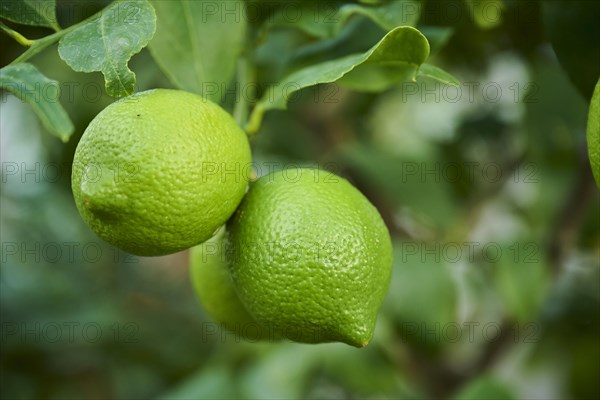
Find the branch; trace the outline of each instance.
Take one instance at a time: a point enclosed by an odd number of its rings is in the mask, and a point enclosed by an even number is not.
[[[554,226],[550,234],[547,249],[547,253],[551,262],[553,275],[556,277],[560,271],[560,267],[564,258],[566,250],[576,239],[578,230],[592,200],[597,190],[591,168],[586,148],[583,144],[578,150],[578,165],[575,180],[570,191],[564,201],[563,205],[556,215]]]
[[[14,39],[20,44],[27,47],[31,46],[34,42],[33,40],[28,39],[22,35],[18,32],[10,28],[4,24],[5,23],[0,22],[0,29],[6,33],[9,36]]]

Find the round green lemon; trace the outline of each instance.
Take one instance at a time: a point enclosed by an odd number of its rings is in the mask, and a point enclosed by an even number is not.
[[[201,304],[210,317],[224,328],[249,341],[275,339],[268,327],[260,326],[248,312],[239,299],[234,287],[228,267],[227,249],[225,228],[223,227],[217,234],[207,241],[192,248],[190,252],[190,276],[193,288]]]
[[[246,136],[229,114],[215,104],[195,94],[177,90],[156,89],[139,93],[113,103],[96,116],[85,131],[77,147],[73,161],[72,188],[77,207],[83,219],[99,237],[111,244],[133,254],[143,256],[157,256],[176,252],[206,241],[233,213],[244,195],[247,185],[251,160],[250,148]]]
[[[377,210],[359,191],[343,178],[322,170],[314,169],[287,169],[264,176],[254,183],[234,215],[228,222],[229,266],[236,292],[247,310],[261,325],[269,327],[283,337],[299,342],[314,343],[338,341],[358,347],[366,346],[372,337],[378,311],[389,286],[392,262],[392,248],[389,233]]]

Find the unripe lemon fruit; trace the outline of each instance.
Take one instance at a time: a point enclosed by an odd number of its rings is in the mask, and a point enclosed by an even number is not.
[[[276,339],[267,327],[260,326],[248,312],[239,299],[234,287],[229,270],[227,252],[225,226],[217,234],[207,241],[192,248],[190,252],[190,276],[193,288],[201,304],[207,313],[213,320],[226,329],[245,339],[252,341],[261,340]]]
[[[227,225],[230,257],[229,264],[235,289],[246,310],[263,326],[273,327],[282,336],[295,341],[311,343],[339,341],[358,347],[364,347],[372,337],[378,311],[389,286],[392,262],[392,247],[389,233],[377,210],[359,191],[343,178],[322,170],[314,169],[289,169],[266,175],[253,184],[238,209]]]
[[[113,245],[133,254],[144,256],[158,256],[180,251],[205,241],[232,215],[245,193],[251,156],[247,137],[230,115],[217,105],[195,94],[177,90],[156,89],[139,93],[113,103],[97,115],[85,131],[77,147],[73,161],[72,188],[77,207],[84,220],[98,236]]]

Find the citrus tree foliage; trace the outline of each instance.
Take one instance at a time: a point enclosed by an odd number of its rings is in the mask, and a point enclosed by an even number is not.
[[[65,29],[60,29],[53,14],[38,15],[33,11],[40,10],[41,2],[8,2],[0,10],[2,17],[18,23],[56,27],[56,33],[36,40],[22,42],[29,46],[28,50],[12,62],[7,71],[2,71],[2,82],[4,87],[19,93],[19,85],[27,85],[41,92],[43,85],[34,85],[44,78],[39,72],[33,75],[27,67],[15,70],[12,66],[21,64],[47,46],[57,42],[60,56],[74,71],[89,72],[100,71],[104,75],[107,94],[116,98],[131,95],[135,91],[136,75],[127,65],[130,58],[148,44],[155,60],[174,85],[182,89],[198,93],[214,101],[219,102],[236,69],[240,57],[246,61],[237,69],[250,68],[256,43],[252,39],[258,29],[275,29],[286,19],[276,17],[258,26],[249,26],[245,1],[229,1],[225,12],[218,2],[204,1],[170,1],[123,0],[114,2],[93,16]],[[411,19],[405,16],[405,4],[400,2],[376,6],[342,5],[331,18],[335,25],[326,20],[291,26],[310,31],[319,36],[334,36],[354,13],[374,21],[389,33],[371,49],[362,54],[356,54],[316,64],[276,81],[267,88],[265,97],[258,102],[250,128],[253,133],[259,129],[263,112],[269,109],[285,107],[286,97],[305,87],[337,81],[344,78],[348,85],[359,90],[383,90],[404,80],[414,81],[429,54],[429,42],[417,29],[407,27],[415,23],[416,12],[411,13]],[[59,103],[51,107],[34,106],[34,110],[51,132],[66,140],[72,132]],[[427,66],[423,74],[446,83],[457,83],[454,78],[440,70]],[[291,86],[295,89],[282,94],[281,88]],[[53,10],[53,2],[44,2],[44,6]],[[369,84],[364,83],[365,72],[369,74]],[[6,28],[16,38],[21,34]],[[31,104],[31,96],[20,96]],[[352,70],[355,77],[345,77]],[[239,112],[246,116],[247,111],[242,108]],[[245,83],[251,83],[251,75]],[[251,104],[243,104],[247,109]]]
[[[599,287],[600,78],[598,1],[576,0],[528,1],[488,0],[338,0],[324,1],[244,0],[133,0],[99,1],[3,0],[0,4],[3,64],[0,69],[2,144],[0,318],[2,322],[0,388],[2,398],[457,398],[599,398]],[[176,88],[199,94],[226,108],[251,138],[254,161],[266,174],[268,165],[328,166],[351,181],[376,205],[391,233],[394,252],[391,283],[370,345],[360,350],[337,344],[305,345],[245,341],[218,328],[198,306],[187,275],[188,253],[157,259],[137,258],[102,243],[82,224],[69,189],[74,146],[92,117],[116,99],[157,87]],[[224,259],[210,240],[203,245],[216,264]],[[76,85],[100,89],[96,96],[71,90]],[[43,148],[33,165],[21,162]],[[14,109],[32,118],[11,120]],[[232,281],[213,272],[226,288]],[[83,13],[67,13],[72,3]],[[25,145],[8,135],[12,128]],[[212,293],[219,304],[226,293]],[[228,312],[217,304],[211,313]],[[499,98],[489,98],[500,85]],[[198,277],[192,285],[208,285]]]

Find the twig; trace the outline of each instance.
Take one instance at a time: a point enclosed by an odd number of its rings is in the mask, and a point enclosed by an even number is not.
[[[27,47],[31,46],[34,42],[33,40],[28,39],[22,35],[18,32],[10,28],[4,24],[5,23],[0,22],[0,29],[6,33],[6,34],[14,39],[20,44]]]
[[[597,189],[594,180],[590,165],[586,147],[581,145],[578,152],[578,158],[579,162],[576,174],[576,179],[560,210],[558,211],[554,227],[550,234],[548,242],[547,253],[551,262],[553,275],[558,275],[565,254],[565,250],[576,240],[577,231],[587,211],[588,206],[592,200]]]

